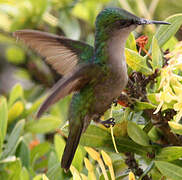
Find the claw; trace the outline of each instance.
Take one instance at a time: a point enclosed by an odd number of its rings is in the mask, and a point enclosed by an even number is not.
[[[101,121],[99,122],[107,128],[109,128],[111,125],[113,127],[115,125],[115,121],[114,118],[110,118],[104,121]]]

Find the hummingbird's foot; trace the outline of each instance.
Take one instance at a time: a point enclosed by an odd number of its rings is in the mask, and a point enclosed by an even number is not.
[[[104,121],[100,120],[99,123],[100,123],[106,127],[106,128],[110,128],[108,127],[112,126],[112,128],[115,124],[115,122],[114,118],[110,118]]]

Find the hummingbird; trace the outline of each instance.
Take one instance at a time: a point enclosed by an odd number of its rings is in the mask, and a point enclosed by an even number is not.
[[[128,80],[127,69],[125,58],[125,43],[130,33],[139,25],[156,24],[169,24],[168,22],[160,21],[148,20],[138,17],[123,9],[114,7],[109,7],[102,10],[97,16],[95,24],[95,42],[93,47],[83,42],[74,40],[61,36],[34,30],[19,30],[13,33],[14,37],[23,41],[28,46],[45,58],[45,62],[52,66],[52,68],[62,75],[62,78],[52,87],[48,96],[40,107],[36,115],[38,119],[50,106],[71,93],[73,94],[68,113],[69,127],[69,133],[61,162],[61,167],[68,171],[70,167],[82,134],[87,128],[92,120],[98,123],[100,123],[108,127],[115,124],[112,118],[102,122],[101,117],[105,111],[109,109],[114,100],[119,96],[126,85]]]

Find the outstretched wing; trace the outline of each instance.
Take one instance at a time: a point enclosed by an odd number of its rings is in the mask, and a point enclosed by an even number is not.
[[[34,50],[39,54],[44,57],[45,57],[45,61],[52,66],[52,68],[56,70],[59,74],[64,75],[72,71],[77,64],[85,62],[89,62],[93,56],[93,47],[85,43],[78,41],[72,40],[62,36],[58,36],[53,34],[48,33],[34,30],[19,30],[13,33],[13,35],[18,39],[22,40],[23,42]]]
[[[43,103],[40,108],[37,114],[37,118],[39,118],[51,105],[55,103],[59,100],[66,96],[72,92],[80,90],[82,87],[92,79],[93,81],[94,77],[96,80],[101,71],[100,72],[100,67],[94,64],[89,64],[88,62],[87,64],[83,64],[79,66],[78,66],[70,73],[66,75],[57,82],[50,91],[50,95],[47,98]]]

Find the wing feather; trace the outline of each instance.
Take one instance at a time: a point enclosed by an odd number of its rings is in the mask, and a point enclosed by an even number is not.
[[[97,78],[97,76],[99,76],[100,69],[101,68],[94,64],[90,64],[86,63],[88,64],[83,64],[75,69],[74,71],[66,75],[57,82],[50,91],[50,93],[46,100],[44,101],[39,110],[37,114],[37,118],[39,118],[51,105],[55,103],[59,100],[66,96],[72,92],[77,91],[80,89],[93,78]]]
[[[47,63],[52,66],[52,68],[56,70],[59,74],[64,75],[68,73],[73,70],[78,63],[82,63],[87,62],[91,60],[93,55],[93,47],[85,43],[79,41],[75,41],[62,36],[59,36],[44,32],[33,30],[20,30],[13,33],[13,34],[16,38],[21,40],[27,45],[37,52],[37,53],[46,58],[45,59],[46,63]]]

